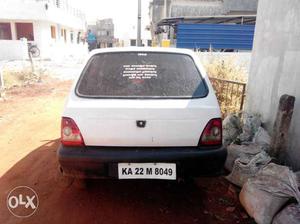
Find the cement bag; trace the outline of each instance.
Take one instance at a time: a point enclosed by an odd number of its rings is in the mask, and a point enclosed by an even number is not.
[[[240,187],[242,187],[246,181],[250,178],[255,176],[258,172],[261,169],[268,164],[271,160],[271,158],[266,152],[262,151],[249,160],[249,159],[238,158],[234,163],[233,169],[231,173],[226,177],[227,180],[236,185]]]
[[[261,120],[259,115],[250,114],[246,114],[244,115],[242,133],[237,137],[238,141],[243,142],[251,142],[254,136],[254,135],[258,130],[258,129],[261,125]]]
[[[257,143],[256,144],[269,146],[271,142],[271,138],[267,131],[264,128],[260,127],[259,127],[257,132],[255,134],[253,138],[253,143]]]
[[[273,220],[272,224],[299,224],[300,222],[300,205],[295,204],[291,204],[286,207],[281,211],[277,214]]]
[[[226,146],[232,143],[242,131],[240,118],[237,116],[233,114],[229,114],[223,121],[223,145]]]
[[[264,151],[264,147],[256,144],[242,145],[238,145],[232,144],[227,147],[227,156],[225,164],[225,168],[229,171],[232,171],[234,163],[237,158],[240,158],[244,160],[242,161],[248,160],[247,164],[256,154],[257,154],[263,151]]]
[[[239,196],[241,204],[242,204],[250,216],[253,217],[258,224],[268,224],[272,223],[273,218],[275,215],[289,199],[289,198],[293,197],[300,201],[300,193],[298,189],[297,182],[295,175],[288,167],[278,165],[271,163],[262,169],[255,177],[251,178],[244,184]]]

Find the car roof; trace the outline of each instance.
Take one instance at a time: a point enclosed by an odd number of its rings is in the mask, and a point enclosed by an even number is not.
[[[90,56],[101,53],[105,53],[122,52],[156,52],[173,53],[178,53],[191,55],[194,52],[188,49],[172,48],[154,47],[116,47],[114,48],[109,48],[97,49],[93,50],[90,52]]]

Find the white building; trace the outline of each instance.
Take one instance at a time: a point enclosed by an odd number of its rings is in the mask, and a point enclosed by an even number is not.
[[[79,54],[87,51],[87,46],[80,41],[86,29],[86,22],[85,15],[78,10],[73,8],[69,5],[68,0],[0,0],[0,60],[22,59],[27,58],[27,42],[19,39],[25,38],[29,41],[32,41],[40,50],[41,58],[57,59],[66,56]]]

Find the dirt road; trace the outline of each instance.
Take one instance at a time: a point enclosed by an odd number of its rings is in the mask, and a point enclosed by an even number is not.
[[[17,88],[7,94],[8,100],[0,102],[0,223],[126,223],[248,223],[252,223],[239,204],[236,189],[228,184],[223,178],[199,178],[194,183],[180,184],[175,182],[153,181],[132,181],[98,180],[90,181],[85,189],[80,188],[71,182],[64,181],[57,168],[56,152],[59,142],[60,114],[62,110],[65,97],[71,84],[69,81],[61,82],[51,80],[51,84],[44,83],[24,88]],[[35,214],[28,218],[16,218],[7,210],[6,199],[9,191],[20,185],[32,187],[37,193],[39,198],[39,206]]]

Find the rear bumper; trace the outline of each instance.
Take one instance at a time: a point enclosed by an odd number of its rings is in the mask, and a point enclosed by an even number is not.
[[[83,178],[101,178],[105,177],[118,178],[117,164],[120,162],[134,162],[138,163],[151,162],[177,163],[177,175],[180,176],[188,175],[195,176],[213,176],[221,174],[226,159],[227,153],[226,148],[208,148],[180,147],[157,148],[139,147],[68,147],[60,145],[57,154],[61,170],[65,176],[73,176]]]

